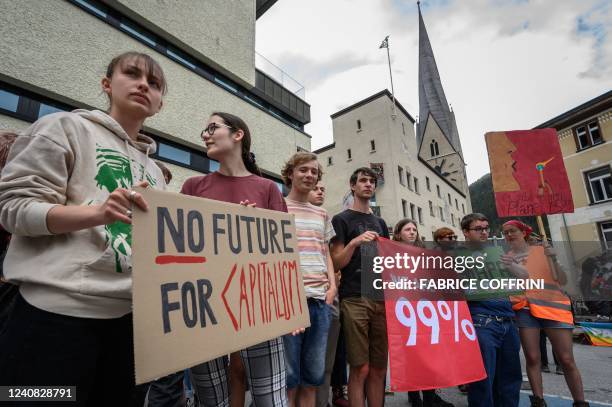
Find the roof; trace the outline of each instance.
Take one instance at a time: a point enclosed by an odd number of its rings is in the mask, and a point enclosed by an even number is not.
[[[331,149],[335,148],[335,142],[332,143],[326,146],[320,148],[316,150],[312,151],[312,153],[317,154],[322,153]]]
[[[385,95],[390,99],[393,100],[393,96],[387,88],[381,91],[354,104],[337,112],[332,114],[330,118],[334,119],[351,111],[367,104]],[[406,115],[410,121],[414,124],[415,120],[408,112],[399,102],[396,97],[395,102],[396,107]]]
[[[558,130],[580,122],[597,113],[608,109],[612,109],[612,90],[605,93],[586,102],[566,112],[543,123],[535,127],[535,129],[555,127]]]
[[[256,0],[256,19],[258,19],[271,7],[275,4],[277,0]]]
[[[463,158],[460,140],[454,114],[451,110],[447,101],[442,84],[432,48],[421,12],[420,5],[418,5],[419,27],[419,63],[418,78],[419,96],[419,121],[416,134],[418,151],[420,151],[426,127],[430,116],[433,117],[443,134],[450,143],[453,148]]]

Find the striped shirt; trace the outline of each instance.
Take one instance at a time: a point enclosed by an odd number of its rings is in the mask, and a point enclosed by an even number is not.
[[[288,212],[294,214],[300,259],[300,265],[307,297],[324,300],[329,285],[327,263],[328,244],[335,234],[330,218],[326,210],[308,203],[303,203],[285,198]]]

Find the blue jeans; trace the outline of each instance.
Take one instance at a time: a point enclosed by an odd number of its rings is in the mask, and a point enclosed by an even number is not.
[[[294,336],[290,334],[284,336],[285,351],[287,370],[287,388],[292,389],[298,386],[319,386],[324,382],[325,376],[325,362],[328,334],[331,322],[331,307],[322,300],[309,298],[308,305],[310,316],[310,327],[306,328],[304,333]]]
[[[519,403],[520,390],[522,381],[522,376],[519,356],[520,342],[517,329],[510,318],[503,319],[485,315],[474,315],[473,320],[477,335],[485,369],[488,377],[480,381],[468,384],[468,403],[470,407],[517,407]]]

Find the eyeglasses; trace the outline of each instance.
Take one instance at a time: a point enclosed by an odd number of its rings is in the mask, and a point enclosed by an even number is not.
[[[217,129],[221,127],[223,127],[234,130],[234,127],[224,124],[210,123],[201,133],[201,137],[204,138],[204,133],[208,133],[211,137]]]
[[[448,236],[444,236],[439,239],[442,240],[446,240],[455,241],[457,240],[457,236],[455,235],[446,235]]]
[[[484,232],[488,232],[490,231],[490,227],[486,226],[488,227],[481,227],[471,228],[468,230],[473,231],[480,233]]]

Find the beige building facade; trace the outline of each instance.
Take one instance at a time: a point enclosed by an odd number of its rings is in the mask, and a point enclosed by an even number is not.
[[[578,264],[586,257],[598,252],[612,250],[612,90],[542,124],[536,128],[552,127],[557,129],[560,145],[572,192],[575,213],[548,215],[548,219],[552,241],[566,241],[563,255],[570,264]]]
[[[273,0],[209,0],[204,7],[199,0],[187,0],[179,3],[150,0],[94,0],[20,1],[0,0],[0,31],[2,36],[0,51],[0,129],[23,129],[43,115],[57,111],[84,108],[107,109],[107,101],[101,92],[100,83],[107,65],[114,56],[126,51],[146,52],[160,63],[166,75],[169,87],[162,112],[146,122],[144,130],[159,142],[159,150],[155,158],[167,163],[175,175],[170,189],[179,190],[183,180],[190,176],[213,171],[217,164],[207,159],[200,135],[208,116],[215,111],[230,112],[243,118],[249,126],[253,137],[253,149],[258,163],[268,176],[280,182],[281,157],[288,157],[300,148],[310,150],[310,136],[303,130],[310,117],[308,103],[289,92],[256,67],[254,42],[257,17],[273,4]]]
[[[391,229],[402,218],[408,217],[418,222],[420,234],[428,241],[432,241],[432,232],[441,227],[450,227],[461,237],[459,221],[469,210],[470,206],[468,198],[419,158],[415,129],[415,121],[396,99],[394,110],[391,92],[384,90],[332,115],[334,143],[315,151],[324,170],[323,180],[327,193],[325,208],[332,214],[340,213],[346,206],[350,192],[349,178],[353,171],[360,167],[371,167],[382,168],[382,173],[372,205],[374,212],[382,217]]]

